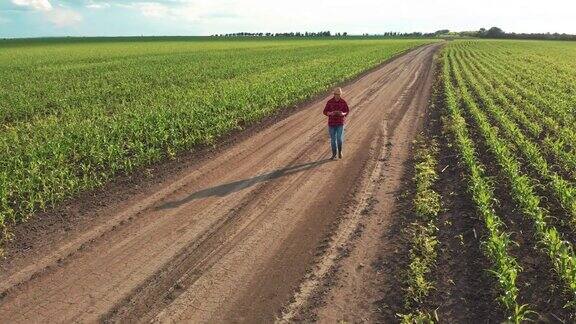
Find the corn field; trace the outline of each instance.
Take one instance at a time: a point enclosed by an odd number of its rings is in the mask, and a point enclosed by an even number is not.
[[[528,295],[529,286],[535,281],[524,271],[535,263],[528,260],[539,259],[538,263],[547,265],[546,269],[538,269],[539,272],[550,272],[554,287],[537,287],[542,291],[556,290],[553,298],[561,301],[563,315],[550,311],[554,320],[573,322],[576,311],[576,256],[574,252],[576,220],[576,44],[570,42],[458,40],[447,43],[438,59],[438,77],[432,101],[441,107],[431,107],[440,110],[444,130],[441,138],[455,153],[469,197],[483,231],[478,240],[489,266],[485,269],[492,279],[491,289],[498,307],[506,315],[502,320],[519,323],[529,320],[543,320],[542,314],[548,312],[533,295]],[[412,322],[433,322],[439,320],[433,308],[420,298],[419,305],[411,304],[412,313],[407,318]],[[434,282],[434,270],[426,271],[425,282]],[[518,231],[519,223],[529,224],[530,230]],[[437,252],[426,254],[436,256]]]
[[[140,41],[136,39],[103,40],[95,39],[83,41],[50,40],[5,41],[0,44],[0,196],[0,226],[8,236],[7,227],[80,192],[101,186],[120,174],[127,174],[156,161],[173,157],[198,145],[212,143],[221,136],[283,108],[289,108],[402,52],[430,41],[420,40],[230,40],[164,40]]]

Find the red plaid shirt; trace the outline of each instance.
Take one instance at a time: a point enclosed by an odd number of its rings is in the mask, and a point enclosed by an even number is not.
[[[328,125],[333,126],[344,125],[345,120],[345,116],[349,113],[349,108],[346,101],[341,98],[337,101],[335,98],[331,98],[327,103],[323,111],[323,114],[329,117],[328,120]],[[338,116],[334,115],[330,116],[327,114],[334,111],[341,111],[343,114],[343,116]]]

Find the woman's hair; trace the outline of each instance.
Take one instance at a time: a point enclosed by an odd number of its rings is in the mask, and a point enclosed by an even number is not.
[[[336,94],[342,95],[342,89],[340,87],[336,87],[338,88],[335,88],[333,93]]]

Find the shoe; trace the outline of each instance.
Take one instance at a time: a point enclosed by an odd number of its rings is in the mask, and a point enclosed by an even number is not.
[[[337,156],[335,155],[331,155],[333,156],[329,159],[334,160],[338,159],[337,158]]]
[[[343,154],[344,153],[340,152],[338,154],[339,159],[342,159],[343,158]]]

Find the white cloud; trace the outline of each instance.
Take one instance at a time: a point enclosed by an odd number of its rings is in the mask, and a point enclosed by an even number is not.
[[[13,4],[19,6],[28,7],[34,10],[42,12],[47,20],[51,23],[57,27],[65,27],[77,24],[83,20],[83,18],[81,14],[60,4],[59,6],[55,7],[51,4],[49,0],[11,0]]]
[[[79,24],[83,19],[82,15],[75,11],[67,8],[55,8],[47,13],[47,19],[57,27],[64,27]]]
[[[115,6],[123,8],[135,9],[139,11],[143,16],[151,18],[158,18],[193,22],[205,17],[212,17],[232,15],[237,7],[236,2],[229,0],[218,1],[198,0],[174,0],[161,2],[137,1],[126,4],[115,4]]]
[[[48,11],[52,10],[52,6],[50,2],[47,0],[12,0],[12,3],[18,6],[21,6],[30,7],[33,9],[43,11]]]
[[[109,8],[111,7],[110,3],[104,2],[91,2],[86,5],[86,7],[90,9],[104,9]]]
[[[144,2],[140,3],[134,3],[135,7],[145,16],[148,17],[159,18],[163,18],[171,15],[173,10],[173,9],[163,4],[155,2]]]

